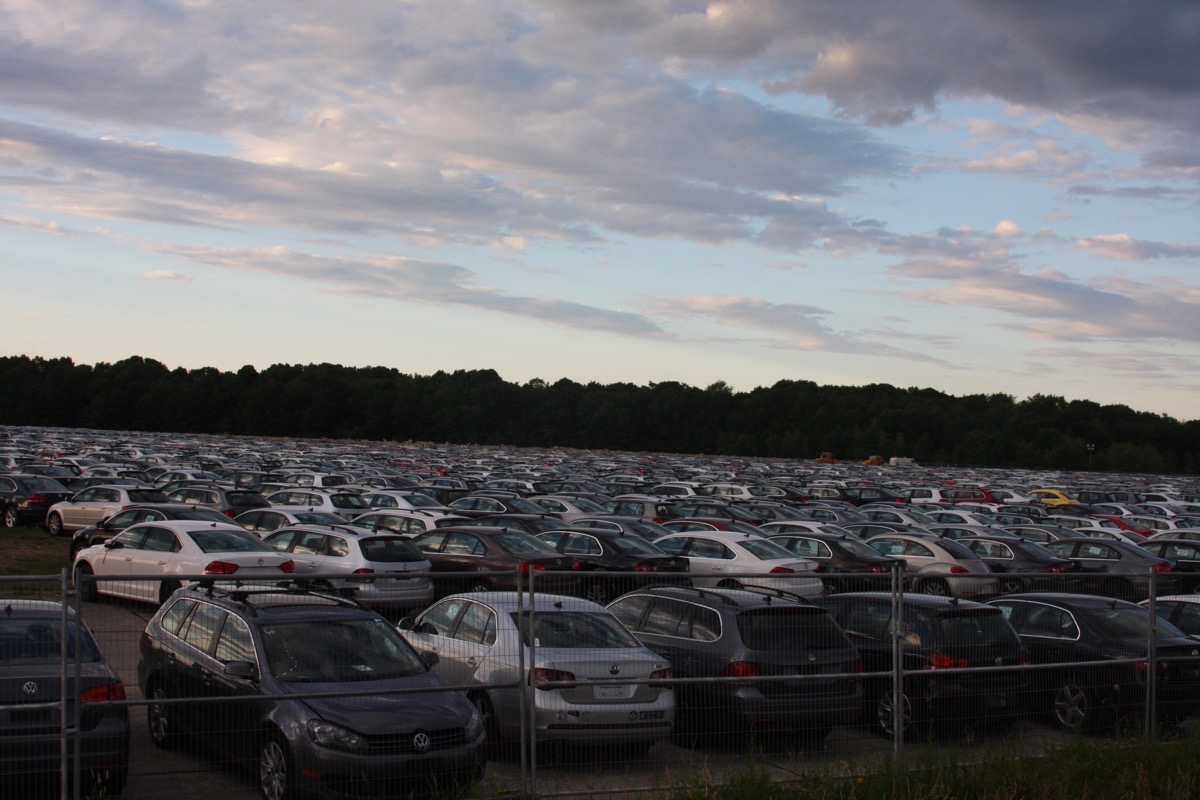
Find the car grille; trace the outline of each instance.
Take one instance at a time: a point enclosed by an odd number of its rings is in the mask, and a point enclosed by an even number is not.
[[[463,727],[421,731],[416,730],[398,734],[375,735],[367,737],[367,752],[372,755],[393,755],[416,754],[465,746],[467,741]],[[414,740],[420,732],[426,733],[431,741],[427,751],[418,751]]]

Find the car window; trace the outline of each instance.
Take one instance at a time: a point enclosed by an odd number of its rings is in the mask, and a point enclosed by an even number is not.
[[[736,618],[738,630],[745,645],[752,649],[762,650],[803,649],[826,649],[847,648],[851,646],[842,630],[825,609],[806,606],[790,607],[779,605],[773,607],[749,610],[739,613]]]
[[[174,532],[163,528],[152,527],[147,530],[146,538],[142,546],[143,550],[158,552],[177,552],[181,550],[181,546]]]
[[[245,621],[229,613],[222,628],[216,645],[215,656],[220,662],[227,663],[238,661],[257,663],[251,633]]]
[[[486,555],[486,545],[475,535],[459,532],[454,532],[449,537],[444,549],[444,553],[455,555]]]
[[[691,605],[678,600],[667,598],[656,598],[640,629],[646,633],[665,636],[686,636],[686,629],[683,624],[691,610]]]
[[[584,534],[571,533],[566,536],[561,548],[561,553],[573,555],[601,555],[604,551],[595,537]]]
[[[297,534],[296,542],[292,550],[293,553],[304,554],[321,554],[324,550],[327,537],[323,534],[314,532],[302,532]]]
[[[930,558],[934,557],[933,551],[928,547],[918,542],[910,541],[904,541],[902,553],[906,557],[919,557]]]
[[[547,648],[585,648],[589,649],[632,648],[640,647],[638,641],[629,634],[610,613],[566,611],[538,612],[511,612],[511,617],[520,630],[524,644]]]
[[[692,538],[687,553],[688,557],[733,560],[736,554],[722,543],[718,541],[700,538]]]
[[[403,563],[426,560],[424,553],[408,540],[391,536],[377,536],[359,540],[359,547],[365,559],[371,562],[392,563]]]
[[[223,609],[207,604],[199,604],[194,613],[189,617],[181,628],[179,634],[182,639],[202,651],[208,652],[213,642],[214,637],[226,613]]]
[[[32,666],[47,666],[60,664],[63,657],[62,623],[59,618],[23,617],[18,614],[0,617],[0,664],[20,665],[17,669],[19,674]],[[70,621],[65,632],[66,658],[75,661],[75,644],[77,636],[82,644],[80,662],[97,662],[101,660],[100,652],[86,630],[76,630],[76,622]],[[15,678],[19,687],[22,679]],[[13,713],[14,720],[18,713],[15,709]]]
[[[882,640],[888,637],[888,627],[891,615],[891,609],[887,606],[882,604],[862,602],[864,603],[850,603],[843,607],[841,615],[843,629],[849,634],[875,640]]]
[[[495,612],[480,603],[470,603],[465,610],[454,634],[454,638],[473,643],[488,645],[494,644],[496,639],[496,625]]]
[[[420,619],[418,627],[422,632],[428,632],[440,636],[449,636],[462,613],[470,601],[458,598],[450,598],[430,608]],[[425,626],[431,626],[432,630],[426,630]]]
[[[607,608],[630,630],[638,630],[639,622],[645,610],[653,598],[648,595],[627,595],[612,602]]]

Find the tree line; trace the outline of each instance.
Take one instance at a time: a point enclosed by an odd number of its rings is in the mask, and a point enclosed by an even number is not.
[[[262,370],[170,369],[155,360],[135,356],[114,363],[76,364],[69,358],[47,359],[23,356],[0,357],[0,424],[284,437],[437,442],[525,447],[562,447],[762,457],[811,458],[828,451],[841,459],[902,456],[927,464],[1194,474],[1200,472],[1200,420],[1182,422],[1165,415],[1040,394],[1019,401],[1007,394],[952,396],[929,388],[898,388],[890,385],[824,386],[805,380],[788,380],[738,393],[721,381],[703,389],[676,382],[599,384],[535,379],[523,384],[507,383],[493,370],[461,370],[422,376],[382,367],[354,368],[331,364],[274,365]]]

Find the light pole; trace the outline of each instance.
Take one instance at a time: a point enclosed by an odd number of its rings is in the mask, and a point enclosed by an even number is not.
[[[1095,445],[1091,443],[1086,444],[1086,449],[1088,453],[1088,470],[1090,471],[1092,467],[1092,456],[1095,449]]]

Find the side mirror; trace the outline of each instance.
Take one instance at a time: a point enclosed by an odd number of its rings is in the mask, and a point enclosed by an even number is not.
[[[420,654],[421,660],[425,663],[427,667],[431,668],[438,664],[440,660],[437,653],[430,651],[422,651]]]
[[[224,670],[224,674],[229,677],[252,681],[257,681],[257,668],[253,663],[246,661],[234,661],[225,665]]]
[[[122,549],[124,546],[123,542],[118,541],[114,539],[104,542],[104,547],[110,549]]]
[[[414,629],[415,619],[411,617],[404,617],[397,622],[396,626],[398,630],[407,631],[411,631]]]

